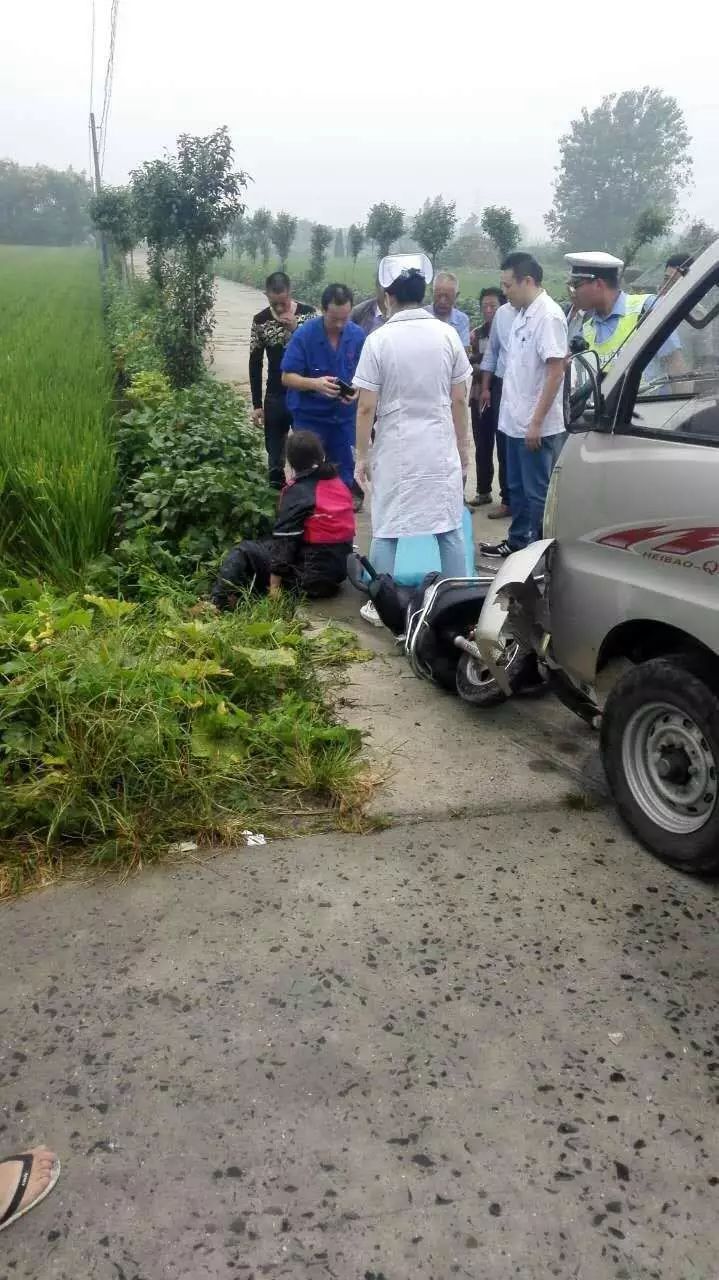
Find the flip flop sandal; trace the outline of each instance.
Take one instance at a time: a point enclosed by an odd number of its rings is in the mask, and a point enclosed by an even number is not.
[[[20,1163],[22,1167],[17,1187],[5,1212],[0,1218],[0,1232],[39,1204],[45,1199],[55,1186],[60,1176],[61,1167],[59,1159],[55,1159],[53,1164],[49,1183],[37,1197],[22,1208],[18,1208],[27,1187],[31,1172],[34,1156],[30,1153],[23,1154],[2,1158],[0,1164],[13,1163]]]

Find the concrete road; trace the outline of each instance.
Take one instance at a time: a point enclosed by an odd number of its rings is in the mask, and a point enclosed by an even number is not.
[[[719,1153],[716,1131],[719,1022],[716,1011],[718,891],[713,885],[686,880],[652,860],[622,831],[607,802],[592,733],[551,700],[518,700],[482,713],[412,677],[388,634],[358,623],[359,598],[349,588],[322,613],[357,625],[374,661],[357,665],[336,693],[342,713],[365,732],[368,758],[389,774],[373,805],[393,826],[379,835],[298,840],[220,855],[205,863],[149,873],[130,881],[49,890],[0,909],[4,962],[0,987],[0,1153],[47,1141],[62,1154],[63,1179],[47,1202],[0,1238],[0,1280],[201,1280],[205,1277],[296,1277],[311,1280],[546,1280],[716,1280]],[[220,303],[235,319],[262,304],[250,291],[223,281]],[[244,356],[224,319],[224,376],[241,382]],[[475,515],[477,538],[497,528]],[[360,520],[360,541],[368,546],[367,515]],[[598,806],[577,812],[579,796]]]
[[[264,294],[249,286],[220,277],[216,277],[215,327],[211,351],[211,372],[219,379],[232,382],[240,389],[246,392],[249,388],[249,376],[248,371],[250,327],[254,314],[268,305]]]
[[[606,1280],[715,1280],[719,1167],[717,1131],[717,891],[674,874],[637,851],[609,816],[558,810],[401,826],[370,837],[317,838],[224,854],[201,866],[149,873],[128,882],[51,890],[7,906],[2,913],[2,1146],[7,1152],[46,1139],[63,1155],[63,1177],[50,1199],[2,1236],[1,1280],[199,1280],[204,1277],[423,1280],[539,1278]]]

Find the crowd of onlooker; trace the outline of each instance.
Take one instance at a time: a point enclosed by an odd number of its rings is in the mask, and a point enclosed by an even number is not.
[[[347,544],[349,504],[358,511],[371,484],[372,558],[377,570],[392,573],[398,538],[435,534],[445,575],[460,576],[465,573],[461,515],[468,473],[470,424],[474,447],[476,493],[466,498],[471,507],[488,507],[488,518],[509,521],[506,537],[479,545],[480,555],[496,562],[540,537],[548,483],[565,439],[563,392],[570,345],[595,351],[600,366],[606,366],[655,301],[654,294],[626,293],[621,285],[623,261],[602,251],[567,254],[569,303],[562,308],[543,288],[543,267],[527,252],[515,251],[502,261],[498,283],[483,289],[479,300],[481,321],[474,329],[459,304],[459,282],[452,272],[434,272],[425,254],[390,254],[379,263],[376,294],[355,306],[351,288],[339,282],[326,286],[319,312],[293,298],[287,274],[274,271],[266,280],[267,307],[253,318],[250,345],[250,379],[253,422],[264,429],[271,485],[285,491],[288,433],[301,433],[304,443],[290,458],[293,485],[307,497],[304,525],[298,521],[300,502],[283,496],[270,554],[272,591],[286,585],[318,596],[339,585],[337,547]],[[679,338],[673,334],[657,354],[651,376],[669,378],[685,368]],[[681,254],[667,262],[666,287],[688,268],[691,260]],[[325,507],[329,479],[336,475],[345,488],[332,487],[332,501],[348,509],[330,516]],[[306,545],[316,548],[310,559],[315,571],[325,555],[327,573],[307,574]],[[309,463],[307,432],[317,438],[319,454]],[[292,529],[285,526],[288,502],[296,515]],[[364,607],[364,617],[376,622],[372,606]],[[495,455],[499,501],[494,505]],[[267,361],[267,377],[263,397],[263,364]]]

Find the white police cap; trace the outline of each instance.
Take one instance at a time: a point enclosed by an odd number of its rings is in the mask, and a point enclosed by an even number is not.
[[[565,260],[571,269],[571,276],[580,279],[590,279],[595,278],[598,271],[612,270],[622,272],[624,265],[623,260],[604,251],[592,251],[580,253],[569,253],[564,255]]]
[[[412,254],[392,254],[381,259],[378,268],[378,280],[381,287],[386,289],[396,280],[403,275],[408,276],[413,273],[417,272],[421,274],[427,284],[431,283],[433,276],[432,264],[426,254],[420,253]]]

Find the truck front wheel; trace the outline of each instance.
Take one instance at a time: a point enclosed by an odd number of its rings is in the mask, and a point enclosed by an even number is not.
[[[679,655],[645,661],[624,674],[611,690],[604,709],[601,726],[601,752],[608,783],[619,812],[642,843],[663,860],[680,869],[697,874],[719,869],[719,699],[701,675],[701,663]]]

